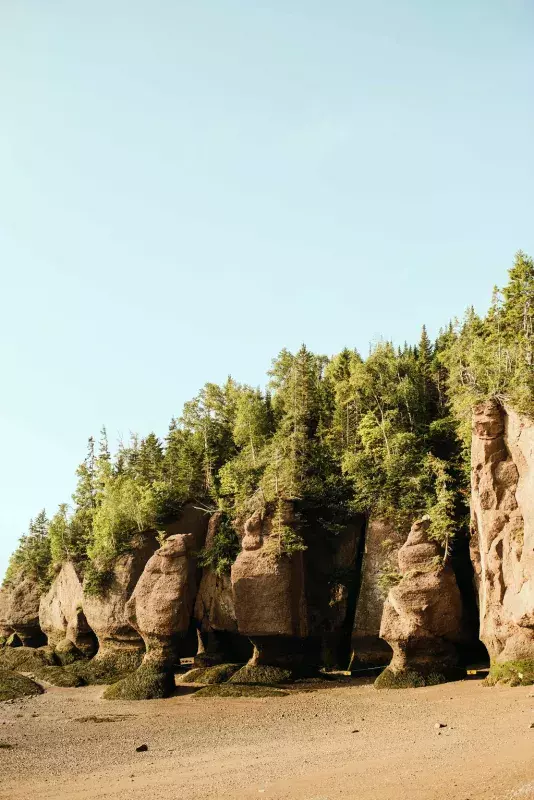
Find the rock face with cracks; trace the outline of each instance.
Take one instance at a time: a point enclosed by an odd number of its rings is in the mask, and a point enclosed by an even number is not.
[[[458,667],[457,645],[461,637],[462,601],[453,570],[443,559],[443,554],[438,544],[429,538],[430,519],[426,517],[414,524],[406,542],[398,552],[399,569],[402,577],[398,584],[391,588],[384,606],[380,635],[392,647],[393,655],[389,668],[377,679],[377,687],[401,685],[400,676],[409,676],[414,685],[424,685],[425,680],[431,683],[462,675]]]
[[[493,664],[500,665],[518,662],[530,662],[534,665],[534,422],[493,401],[476,406],[473,416],[471,525],[471,554],[478,591],[480,616],[480,637],[487,649]]]

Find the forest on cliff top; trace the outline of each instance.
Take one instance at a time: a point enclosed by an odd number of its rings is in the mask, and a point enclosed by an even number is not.
[[[11,559],[3,584],[13,583],[22,573],[34,577],[45,589],[66,559],[74,561],[85,577],[88,591],[100,592],[114,558],[128,549],[136,532],[163,529],[188,501],[211,512],[221,510],[226,515],[213,544],[200,554],[201,563],[222,572],[229,569],[240,547],[234,523],[256,510],[272,509],[279,528],[279,555],[305,548],[297,529],[283,526],[282,504],[289,499],[321,516],[331,535],[354,513],[386,518],[404,532],[420,514],[430,514],[432,535],[447,549],[468,523],[470,416],[474,404],[493,397],[523,413],[534,414],[534,261],[518,251],[503,289],[495,288],[489,312],[482,318],[470,307],[462,320],[449,323],[432,343],[424,327],[419,342],[398,347],[385,340],[373,346],[365,359],[355,350],[346,349],[331,358],[310,352],[304,345],[295,354],[283,349],[272,363],[266,390],[236,383],[230,376],[222,386],[208,382],[171,422],[163,440],[153,433],[119,443],[112,457],[104,427],[97,442],[90,436],[85,458],[76,470],[77,484],[71,503],[62,503],[50,519],[44,509],[30,523]]]

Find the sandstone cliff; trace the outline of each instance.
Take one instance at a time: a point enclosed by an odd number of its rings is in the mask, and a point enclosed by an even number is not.
[[[499,664],[534,659],[534,422],[493,401],[479,405],[474,409],[472,448],[471,551],[478,589],[480,616],[480,637],[487,649],[492,662]]]

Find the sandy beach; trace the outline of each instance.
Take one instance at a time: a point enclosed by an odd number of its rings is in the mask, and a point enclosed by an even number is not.
[[[1,779],[1,800],[186,800],[203,800],[219,798],[267,798],[307,800],[509,800],[534,798],[534,693],[532,688],[485,688],[479,679],[421,689],[377,692],[371,684],[357,681],[345,686],[324,687],[279,698],[249,699],[195,698],[193,687],[181,687],[180,694],[167,700],[139,702],[102,701],[103,686],[72,689],[48,688],[45,694],[28,700],[0,704]],[[148,745],[146,752],[135,751],[140,745]]]

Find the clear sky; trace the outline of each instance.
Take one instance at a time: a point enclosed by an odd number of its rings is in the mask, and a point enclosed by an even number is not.
[[[44,506],[50,512],[74,490],[74,469],[84,455],[86,439],[105,423],[111,438],[131,431],[165,433],[169,421],[206,380],[221,381],[230,373],[236,380],[262,386],[271,359],[284,346],[294,350],[302,343],[329,355],[348,345],[366,352],[372,339],[415,340],[424,322],[432,334],[471,303],[484,311],[494,283],[502,283],[517,248],[534,254],[534,7],[531,0],[96,0],[0,0],[0,267],[1,271],[0,514],[0,572],[30,518]]]

